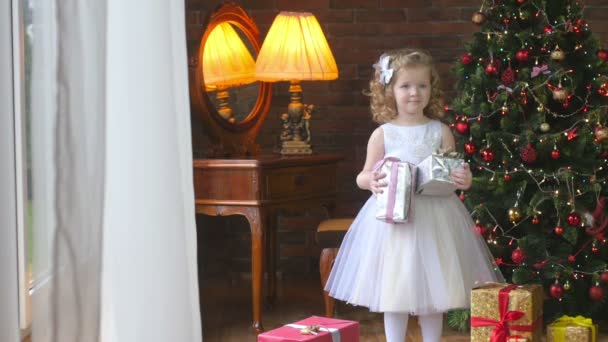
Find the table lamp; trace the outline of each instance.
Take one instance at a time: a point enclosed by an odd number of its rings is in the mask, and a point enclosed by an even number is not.
[[[232,114],[232,110],[228,102],[229,96],[227,88],[231,87],[248,84],[256,81],[255,74],[255,62],[248,49],[231,24],[227,22],[223,22],[215,27],[209,35],[204,47],[203,56],[203,75],[205,87],[210,91],[217,90],[216,97],[218,104],[218,112],[222,118],[230,122],[234,123],[235,119]]]
[[[306,80],[333,80],[338,78],[338,69],[332,53],[320,25],[313,14],[306,12],[280,12],[275,18],[258,54],[255,69],[256,78],[261,81],[271,82],[282,81],[290,81],[290,100],[287,113],[282,114],[283,128],[279,139],[280,151],[281,155],[292,155],[311,154],[310,135],[310,115],[314,107],[313,105],[306,105],[302,103],[302,89],[299,81]]]

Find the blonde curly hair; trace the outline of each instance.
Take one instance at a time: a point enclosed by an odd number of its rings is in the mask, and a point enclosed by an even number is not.
[[[431,73],[431,94],[429,102],[423,112],[426,117],[433,119],[443,119],[443,104],[442,99],[443,93],[440,88],[440,82],[438,72],[434,66],[432,58],[430,54],[424,50],[405,48],[384,53],[381,57],[388,56],[389,60],[388,67],[394,70],[390,81],[386,84],[383,83],[381,71],[377,67],[370,82],[370,90],[365,94],[371,97],[370,103],[372,118],[376,123],[385,123],[397,118],[397,113],[396,102],[393,92],[393,86],[398,73],[405,68],[415,66],[425,66],[429,68]],[[376,65],[380,64],[382,60],[379,60]]]

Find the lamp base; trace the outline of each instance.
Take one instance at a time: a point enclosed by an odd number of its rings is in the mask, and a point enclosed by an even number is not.
[[[311,144],[303,141],[282,141],[280,153],[282,155],[308,155],[312,154]]]

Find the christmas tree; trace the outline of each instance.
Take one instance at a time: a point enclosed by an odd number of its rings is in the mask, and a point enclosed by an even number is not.
[[[607,205],[608,131],[608,51],[602,49],[583,18],[581,6],[573,0],[486,0],[472,18],[473,23],[480,27],[466,47],[466,53],[460,57],[454,68],[459,78],[456,97],[448,110],[457,142],[471,166],[474,177],[474,186],[461,196],[476,223],[475,230],[486,239],[502,272],[511,283],[543,283],[547,297],[544,309],[547,321],[563,314],[608,318],[608,305],[605,299],[608,283]]]

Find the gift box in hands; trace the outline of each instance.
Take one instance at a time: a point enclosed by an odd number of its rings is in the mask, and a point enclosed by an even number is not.
[[[444,196],[452,194],[457,189],[450,176],[451,171],[457,169],[462,169],[464,161],[460,153],[454,152],[447,152],[445,153],[434,153],[426,158],[416,166],[417,170],[417,182],[416,193],[424,195]]]

